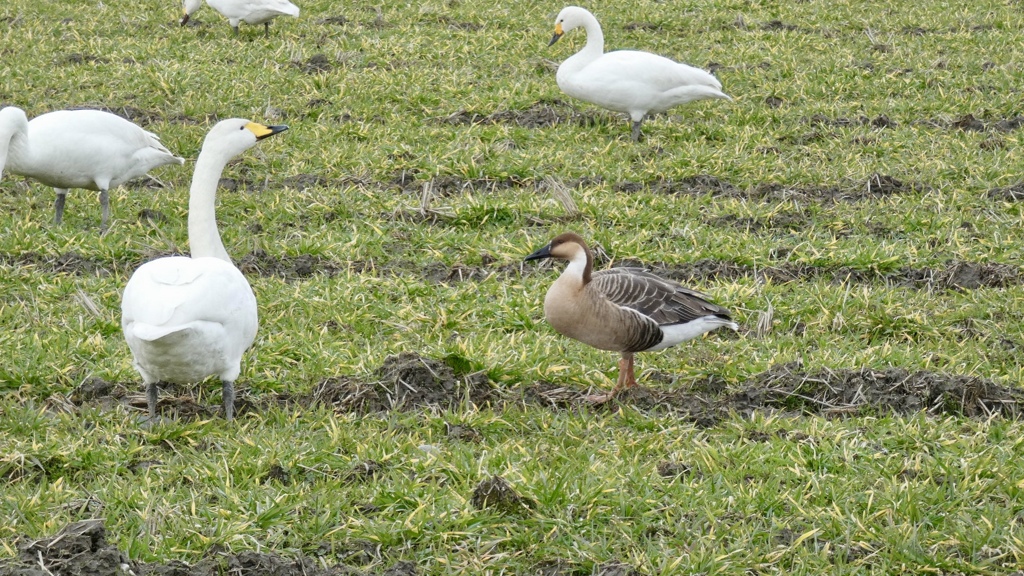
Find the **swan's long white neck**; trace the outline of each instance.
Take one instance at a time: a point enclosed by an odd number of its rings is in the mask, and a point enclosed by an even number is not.
[[[28,127],[28,121],[23,111],[17,108],[8,108],[0,112],[0,175],[1,177],[5,168],[11,173],[21,174],[21,167],[25,165],[31,154],[27,135]]]
[[[195,258],[204,257],[214,257],[233,264],[232,260],[225,249],[220,236],[215,216],[216,190],[222,172],[229,158],[215,151],[203,150],[197,160],[190,190],[188,220],[188,232],[191,256]]]
[[[604,43],[603,34],[599,22],[591,13],[583,13],[578,15],[581,19],[587,38],[585,46],[576,53],[565,60],[560,66],[556,75],[560,82],[567,81],[569,77],[599,58],[604,54]]]
[[[589,60],[595,59],[604,53],[604,42],[602,29],[597,19],[592,14],[588,13],[583,15],[583,23],[582,25],[586,32],[587,38],[587,42],[583,49],[577,53],[584,56]]]

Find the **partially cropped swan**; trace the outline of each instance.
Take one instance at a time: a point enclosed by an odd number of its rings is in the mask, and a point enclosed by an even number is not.
[[[647,114],[663,112],[674,106],[697,100],[711,98],[732,99],[721,90],[721,83],[710,73],[648,52],[629,50],[621,50],[605,53],[603,34],[599,23],[592,13],[582,7],[568,6],[557,15],[554,35],[549,45],[558,41],[564,33],[581,26],[586,30],[587,42],[583,49],[564,61],[557,70],[556,79],[559,88],[568,95],[614,111],[629,113],[632,123],[632,137],[635,142],[641,138],[641,125]]]
[[[237,35],[239,23],[243,21],[250,25],[265,24],[265,36],[269,36],[269,22],[279,16],[284,15],[298,17],[300,13],[299,7],[287,0],[206,0],[209,5],[227,19]],[[183,6],[184,12],[181,23],[182,27],[188,22],[192,14],[201,9],[203,0],[184,0]]]
[[[222,243],[215,217],[216,188],[221,174],[228,161],[251,147],[259,140],[286,130],[288,126],[266,126],[242,119],[228,119],[220,122],[209,131],[196,164],[189,197],[188,234],[192,257],[164,257],[145,263],[135,271],[124,290],[122,304],[122,329],[133,356],[135,366],[145,382],[150,417],[156,417],[158,382],[193,383],[217,375],[222,382],[225,419],[232,420],[234,411],[234,382],[241,371],[241,356],[253,341],[257,330],[257,304],[250,285],[233,263]]]
[[[161,143],[159,137],[116,115],[98,110],[64,110],[45,113],[29,121],[24,111],[16,107],[0,108],[0,175],[4,170],[28,177],[55,188],[56,196],[54,221],[59,224],[62,220],[67,193],[72,187],[99,191],[102,210],[101,229],[106,230],[110,218],[109,191],[125,182],[145,175],[154,168],[168,164],[183,164],[183,159],[175,156]]]
[[[575,233],[567,232],[556,237],[548,244],[527,256],[525,260],[555,258],[569,261],[569,265],[549,289],[544,300],[545,317],[557,332],[599,349],[620,352],[619,375],[615,388],[609,393],[590,397],[591,401],[604,403],[624,388],[635,386],[634,353],[664,349],[721,327],[738,329],[727,309],[709,302],[706,296],[638,268],[616,268],[593,272],[593,258],[584,240]]]

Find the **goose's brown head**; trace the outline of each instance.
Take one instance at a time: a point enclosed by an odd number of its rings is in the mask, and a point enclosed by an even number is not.
[[[565,260],[572,260],[580,251],[589,252],[586,242],[577,234],[573,232],[567,232],[557,236],[546,245],[527,256],[523,261],[528,261],[549,258],[553,258]]]

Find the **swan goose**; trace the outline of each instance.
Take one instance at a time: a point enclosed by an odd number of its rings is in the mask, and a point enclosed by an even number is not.
[[[158,136],[117,115],[97,110],[62,110],[45,113],[29,121],[23,109],[11,106],[0,109],[0,176],[4,170],[36,180],[55,189],[56,194],[54,223],[60,224],[63,217],[67,191],[73,187],[98,191],[102,208],[101,228],[105,231],[110,221],[109,190],[125,182],[145,175],[154,168],[169,164],[183,164],[184,160],[173,155],[160,141]]]
[[[567,95],[614,111],[628,113],[632,121],[632,139],[637,142],[641,136],[641,125],[647,114],[663,112],[674,106],[697,100],[715,98],[731,100],[721,89],[721,84],[711,73],[646,51],[620,50],[605,53],[603,35],[599,22],[592,13],[582,7],[570,6],[565,8],[556,16],[555,31],[549,46],[558,41],[565,33],[582,26],[586,30],[587,40],[585,47],[564,61],[558,68],[555,78],[559,87]]]
[[[188,230],[191,257],[178,256],[155,259],[140,266],[128,281],[122,297],[122,329],[133,356],[133,363],[145,382],[150,419],[156,416],[158,382],[185,383],[199,382],[210,376],[218,376],[222,382],[224,415],[230,421],[234,413],[234,382],[240,373],[242,355],[254,340],[257,329],[257,304],[251,288],[224,248],[215,219],[216,188],[221,174],[228,161],[254,145],[257,141],[286,130],[288,126],[266,126],[243,119],[228,119],[220,122],[209,131],[196,163],[189,199]]]
[[[270,21],[279,16],[284,15],[299,17],[300,9],[294,4],[286,0],[207,0],[207,4],[229,20],[229,23],[237,36],[239,23],[243,21],[253,25],[264,23],[265,31],[265,36],[269,36],[269,27]],[[192,14],[199,10],[202,6],[202,0],[183,0],[183,16],[181,22],[182,27],[187,24]]]
[[[569,261],[568,266],[548,290],[544,302],[545,318],[557,332],[599,349],[620,352],[619,375],[614,389],[609,393],[591,396],[590,401],[597,403],[606,402],[621,390],[636,385],[634,370],[634,353],[664,349],[724,326],[737,331],[738,325],[731,320],[728,310],[712,303],[702,294],[638,268],[616,268],[593,272],[593,257],[584,240],[576,233],[568,232],[556,237],[548,244],[526,257],[525,261],[553,258]]]

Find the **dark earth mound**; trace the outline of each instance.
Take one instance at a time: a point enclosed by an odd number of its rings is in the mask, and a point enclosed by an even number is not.
[[[335,377],[322,380],[313,393],[311,401],[332,406],[338,411],[365,413],[383,412],[396,409],[406,410],[424,408],[454,408],[465,400],[478,405],[486,405],[497,399],[497,392],[484,373],[457,374],[453,368],[441,361],[425,358],[413,353],[403,353],[385,359],[373,382],[364,382],[348,377]],[[295,398],[295,402],[304,403],[305,399]]]
[[[0,561],[0,576],[220,576],[226,574],[241,576],[350,576],[361,575],[412,576],[420,574],[414,563],[399,562],[386,569],[368,572],[342,564],[328,566],[320,559],[300,555],[294,558],[285,558],[275,554],[247,551],[236,554],[218,554],[191,565],[176,560],[161,564],[131,561],[121,550],[107,543],[105,529],[101,520],[93,519],[69,524],[52,537],[40,540],[21,539],[18,543],[18,557]]]
[[[658,179],[640,182],[626,181],[615,184],[616,191],[628,193],[649,190],[655,194],[736,197],[757,200],[779,201],[790,200],[835,202],[874,199],[896,194],[912,193],[927,190],[929,186],[916,182],[906,182],[889,175],[874,173],[864,181],[812,186],[798,186],[767,182],[749,189],[742,189],[713,175],[701,174],[678,179]]]
[[[530,500],[520,495],[509,482],[500,476],[494,475],[478,483],[474,490],[471,499],[473,506],[479,510],[489,509],[502,514],[523,514],[536,504]]]
[[[827,416],[881,413],[910,414],[922,411],[935,415],[948,414],[980,418],[995,416],[1019,419],[1024,413],[1024,390],[1004,386],[978,377],[922,371],[910,372],[901,368],[824,370],[808,373],[793,364],[784,364],[752,377],[730,391],[714,376],[685,387],[663,390],[639,386],[624,390],[611,401],[594,408],[614,409],[619,404],[646,410],[672,412],[702,427],[712,427],[731,414],[748,415],[758,410],[785,411]],[[591,391],[541,382],[524,391],[525,402],[561,408],[588,405],[587,397]]]
[[[1007,264],[967,262],[956,260],[948,262],[943,268],[912,268],[906,267],[893,270],[859,269],[844,266],[834,267],[818,266],[796,263],[784,263],[774,266],[757,267],[726,261],[706,259],[679,266],[662,263],[646,263],[633,259],[624,259],[615,262],[615,266],[638,267],[645,268],[661,276],[686,284],[704,284],[710,281],[734,281],[744,277],[752,277],[778,284],[822,278],[836,284],[854,284],[880,282],[889,286],[929,290],[999,288],[1017,285],[1024,282],[1024,269]]]
[[[703,426],[713,426],[730,413],[748,415],[756,410],[784,410],[816,415],[879,413],[909,414],[922,411],[932,414],[952,414],[975,418],[999,417],[1018,418],[1024,413],[1024,390],[1005,386],[978,377],[925,371],[911,372],[901,368],[825,369],[808,373],[795,364],[782,364],[731,386],[714,375],[674,389],[668,386],[676,379],[672,374],[648,373],[643,381],[669,384],[657,389],[642,385],[627,389],[598,408],[626,404],[641,410],[668,411]],[[466,402],[497,407],[523,403],[555,409],[573,409],[592,405],[586,397],[595,391],[540,381],[515,390],[498,388],[481,372],[469,372],[464,359],[435,360],[407,352],[387,358],[369,383],[349,376],[323,379],[311,394],[266,394],[256,398],[242,386],[236,401],[240,415],[267,405],[327,405],[338,411],[368,414],[394,410],[453,409]],[[126,404],[144,414],[146,402],[140,385],[112,383],[90,377],[56,406],[70,409],[87,404],[105,408]],[[206,389],[201,385],[190,387],[161,386],[160,414],[182,418],[209,418],[219,413],[218,399],[197,397]],[[450,439],[477,441],[480,433],[457,425],[448,426]],[[354,476],[378,473],[371,462],[369,469],[353,471]]]
[[[566,102],[559,100],[539,101],[525,109],[517,110],[503,110],[487,114],[460,110],[440,119],[440,123],[457,125],[480,124],[505,124],[528,128],[546,128],[565,123],[571,123],[582,126],[594,126],[597,122],[597,118],[591,114],[582,113]]]

